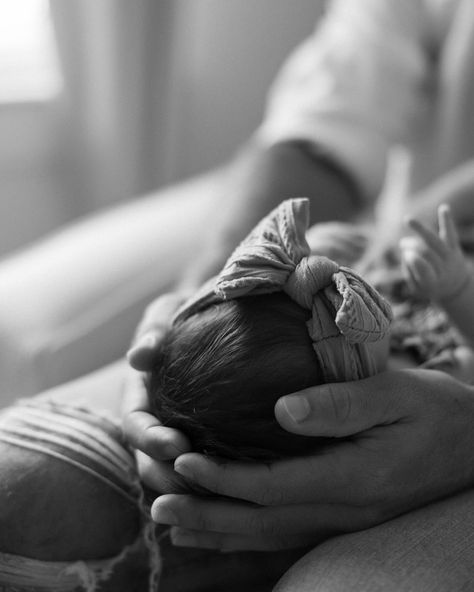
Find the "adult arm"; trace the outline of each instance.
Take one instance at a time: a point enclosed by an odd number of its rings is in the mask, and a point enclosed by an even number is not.
[[[474,213],[473,203],[474,195],[474,159],[471,159],[442,176],[422,191],[415,195],[408,205],[408,213],[411,217],[419,219],[433,227],[437,226],[437,209],[443,204],[449,205],[454,220],[459,227],[461,238],[473,235]]]
[[[362,192],[349,170],[313,143],[306,141],[286,139],[269,145],[256,134],[244,146],[227,167],[223,178],[220,210],[213,221],[214,227],[209,229],[209,238],[198,260],[185,270],[181,284],[187,288],[195,288],[219,270],[233,250],[261,219],[284,200],[291,197],[302,196],[308,197],[311,202],[311,223],[337,219],[350,220],[359,214],[369,200]]]
[[[280,399],[276,406],[276,418],[285,429],[301,435],[335,437],[334,443],[319,453],[302,458],[252,466],[233,462],[215,461],[195,453],[184,454],[175,461],[175,470],[184,477],[218,495],[226,497],[208,499],[187,495],[168,494],[160,497],[153,503],[152,514],[156,521],[173,525],[172,536],[176,544],[224,549],[273,549],[313,544],[333,534],[364,529],[473,485],[474,467],[472,456],[474,441],[474,388],[438,371],[409,370],[382,374],[358,382],[326,385],[312,388]],[[154,486],[160,491],[167,486],[158,479]]]

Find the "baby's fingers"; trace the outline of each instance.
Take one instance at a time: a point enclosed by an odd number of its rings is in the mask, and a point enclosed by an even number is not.
[[[418,290],[425,290],[435,284],[437,280],[437,275],[434,263],[426,257],[426,253],[422,254],[418,248],[417,241],[410,237],[406,237],[400,241],[400,245],[402,258],[402,266],[406,279],[412,287]]]
[[[411,218],[407,220],[407,224],[423,241],[430,250],[440,257],[444,257],[446,251],[446,247],[444,242],[440,236],[436,232],[425,226],[422,223],[415,219]]]
[[[438,209],[438,213],[439,235],[442,241],[451,249],[460,249],[460,242],[457,229],[449,207],[447,204],[442,204]]]

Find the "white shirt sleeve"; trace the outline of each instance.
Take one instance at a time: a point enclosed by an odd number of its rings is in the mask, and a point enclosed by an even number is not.
[[[335,0],[312,37],[305,41],[287,60],[270,92],[265,120],[257,133],[263,142],[271,144],[284,140],[304,139],[321,146],[351,173],[366,195],[375,195],[380,191],[384,177],[388,150],[393,143],[403,142],[411,130],[412,123],[423,106],[423,87],[429,65],[424,47],[427,22],[423,0]]]

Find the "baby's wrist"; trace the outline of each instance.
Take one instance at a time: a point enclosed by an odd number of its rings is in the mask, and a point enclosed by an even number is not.
[[[461,297],[463,296],[470,286],[472,279],[472,273],[466,270],[463,278],[453,290],[446,294],[438,298],[438,300],[441,305],[445,305],[452,304]]]

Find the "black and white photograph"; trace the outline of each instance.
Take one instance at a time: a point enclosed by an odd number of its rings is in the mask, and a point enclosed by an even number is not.
[[[0,0],[0,592],[474,592],[474,3],[467,0]]]

